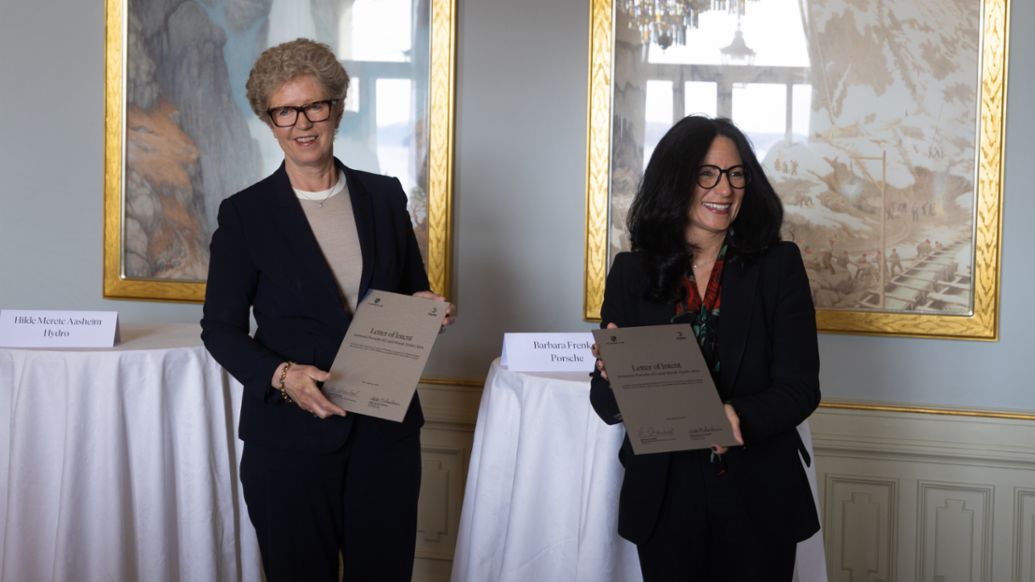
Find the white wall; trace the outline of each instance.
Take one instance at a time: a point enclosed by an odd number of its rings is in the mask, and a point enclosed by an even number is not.
[[[454,290],[460,313],[459,323],[443,336],[429,366],[429,375],[481,379],[498,350],[502,331],[588,329],[582,318],[586,78],[589,0],[459,1]],[[118,309],[124,321],[195,322],[201,317],[199,305],[102,300],[103,98],[104,2],[71,0],[0,1],[0,198],[0,308]],[[1035,69],[1024,59],[1035,51],[1035,39],[1024,31],[1035,23],[1035,4],[1014,0],[1012,11],[1007,131],[1000,340],[994,343],[829,335],[821,336],[823,394],[829,399],[1035,411],[1030,361],[1035,352],[1035,306],[1032,297],[1035,275],[1030,254],[1035,245],[1035,201],[1028,188],[1035,183],[1035,111],[1025,104],[1035,101]]]

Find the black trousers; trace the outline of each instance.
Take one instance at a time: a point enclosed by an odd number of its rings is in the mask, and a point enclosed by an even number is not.
[[[339,450],[329,454],[278,450],[246,443],[242,454],[241,477],[248,512],[257,534],[267,582],[338,581],[339,554],[343,565],[342,580],[346,582],[409,582],[412,575],[416,536],[417,507],[421,472],[419,433],[391,443],[378,442],[368,430],[370,419],[357,417],[347,443]]]
[[[719,467],[709,461],[709,451],[685,451],[673,455],[660,518],[651,539],[637,546],[644,582],[686,582],[691,581],[714,582],[789,582],[793,577],[797,543],[784,539],[777,539],[767,532],[760,531],[747,512],[729,473],[720,475]]]

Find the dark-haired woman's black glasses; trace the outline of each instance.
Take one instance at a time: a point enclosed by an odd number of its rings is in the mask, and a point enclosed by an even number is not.
[[[730,186],[735,189],[743,189],[750,181],[750,175],[743,165],[738,165],[723,169],[714,165],[703,165],[697,168],[695,175],[696,181],[699,186],[704,189],[711,189],[717,186],[720,181],[723,174],[727,176]]]

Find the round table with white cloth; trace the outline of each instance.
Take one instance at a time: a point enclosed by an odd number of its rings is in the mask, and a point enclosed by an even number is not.
[[[242,498],[237,471],[242,444],[235,436],[242,389],[202,347],[198,325],[179,324],[156,326],[122,325],[122,343],[110,349],[0,349],[0,582],[146,580],[150,582],[186,580],[194,581],[261,580],[261,564],[256,539]]]

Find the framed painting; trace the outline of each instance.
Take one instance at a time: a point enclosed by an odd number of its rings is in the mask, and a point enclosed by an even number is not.
[[[908,3],[856,0],[591,0],[584,317],[598,320],[607,268],[615,254],[630,247],[624,219],[655,144],[675,121],[690,113],[730,118],[747,134],[784,207],[783,239],[795,241],[803,252],[821,331],[990,340],[997,339],[1008,14],[1006,0],[920,0]]]
[[[203,301],[208,264],[208,246],[221,200],[273,172],[283,157],[267,126],[249,110],[244,87],[252,64],[265,48],[302,36],[329,44],[352,77],[334,153],[350,167],[399,177],[408,198],[408,208],[434,291],[449,295],[451,264],[451,204],[454,136],[455,0],[324,0],[247,2],[204,0],[171,3],[154,0],[106,0],[104,297],[184,301]]]

